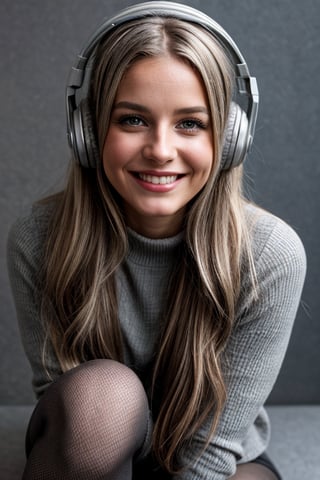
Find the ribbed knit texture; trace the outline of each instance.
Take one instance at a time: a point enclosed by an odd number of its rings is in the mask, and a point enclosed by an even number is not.
[[[203,445],[210,420],[195,435],[189,448],[181,454],[181,462],[192,465],[175,478],[181,480],[227,480],[235,471],[237,462],[246,462],[255,458],[266,449],[270,435],[269,421],[263,406],[273,386],[279,372],[287,347],[299,302],[305,276],[306,264],[305,252],[299,237],[288,225],[274,216],[251,206],[247,209],[249,223],[253,223],[253,245],[259,288],[259,301],[253,301],[244,277],[242,292],[237,311],[237,325],[227,347],[228,368],[225,372],[228,386],[228,399],[216,433],[205,452],[197,460],[197,453]],[[133,368],[144,378],[151,360],[161,324],[162,314],[167,297],[168,280],[183,234],[168,239],[154,240],[145,238],[129,230],[130,251],[117,276],[120,321],[125,343],[125,363]],[[50,382],[42,365],[41,357],[43,334],[39,314],[39,297],[36,285],[37,275],[40,267],[48,220],[48,208],[38,206],[14,224],[10,232],[8,242],[8,267],[17,313],[23,345],[33,371],[33,383],[35,394],[39,397]],[[51,354],[48,364],[52,377],[56,378],[61,372],[55,356]]]

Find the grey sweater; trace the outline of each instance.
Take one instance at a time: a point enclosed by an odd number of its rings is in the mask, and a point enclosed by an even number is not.
[[[305,252],[299,237],[287,224],[270,214],[249,205],[247,213],[250,222],[255,221],[253,236],[253,249],[259,287],[259,300],[255,302],[245,286],[237,308],[237,324],[227,346],[228,370],[225,374],[228,386],[228,398],[216,434],[200,458],[196,461],[196,453],[203,444],[210,419],[195,435],[189,448],[181,454],[181,461],[192,466],[176,478],[180,480],[225,480],[235,472],[236,464],[252,460],[266,449],[270,435],[270,427],[264,404],[277,378],[287,347],[304,283],[306,264]],[[167,297],[168,278],[183,234],[168,239],[152,240],[129,231],[130,251],[118,274],[119,316],[125,343],[125,363],[142,374],[151,359],[159,329],[162,307]],[[8,268],[23,345],[33,371],[33,386],[37,398],[42,394],[50,382],[42,365],[41,354],[44,336],[39,313],[39,294],[36,281],[42,257],[49,216],[47,207],[36,206],[12,226],[8,240]],[[53,379],[62,374],[53,352],[46,365]]]

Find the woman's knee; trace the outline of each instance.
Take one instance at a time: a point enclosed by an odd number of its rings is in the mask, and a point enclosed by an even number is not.
[[[124,448],[128,452],[142,444],[147,427],[148,417],[148,401],[142,384],[136,374],[130,369],[124,365],[114,361],[101,359],[87,362],[65,373],[49,387],[41,400],[30,423],[28,445],[30,450],[34,441],[39,434],[50,437],[59,436],[64,453],[67,444],[73,451],[77,444],[83,448],[85,439],[99,439],[99,445],[105,449],[112,449],[115,443],[120,446],[122,438],[126,439]]]
[[[277,480],[276,476],[271,470],[264,466],[259,464],[253,463],[246,463],[241,465],[237,469],[236,474],[231,477],[230,480]]]
[[[142,383],[133,371],[121,363],[111,360],[102,360],[93,360],[80,365],[62,375],[52,386],[51,392],[46,392],[52,397],[48,402],[48,406],[56,408],[61,414],[61,411],[71,415],[75,414],[75,409],[79,411],[83,410],[88,415],[95,417],[97,413],[102,414],[104,410],[113,410],[119,414],[123,413],[127,416],[130,411],[143,411],[148,408],[148,404],[145,392]]]

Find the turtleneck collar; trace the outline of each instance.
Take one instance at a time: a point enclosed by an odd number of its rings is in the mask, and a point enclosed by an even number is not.
[[[166,267],[177,257],[177,249],[182,242],[184,237],[184,232],[181,232],[174,236],[160,239],[153,239],[145,237],[141,235],[129,228],[128,230],[129,251],[127,257],[128,260],[132,262],[140,265],[156,267]]]

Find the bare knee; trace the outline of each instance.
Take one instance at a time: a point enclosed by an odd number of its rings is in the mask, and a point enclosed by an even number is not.
[[[277,478],[273,472],[265,466],[255,463],[244,463],[246,464],[239,465],[235,474],[229,480],[277,480]]]

